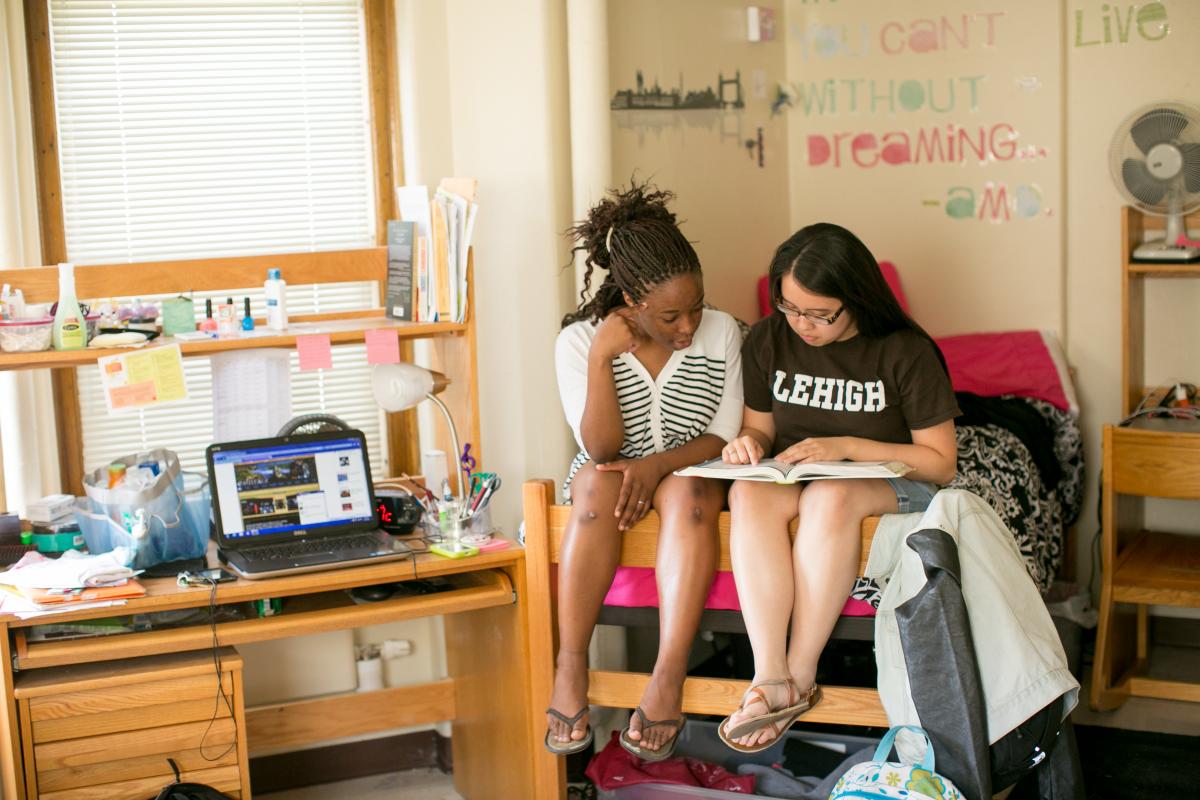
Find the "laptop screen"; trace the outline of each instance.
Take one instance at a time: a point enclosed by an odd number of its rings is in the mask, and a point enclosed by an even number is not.
[[[234,444],[229,450],[221,446],[210,450],[212,482],[220,518],[220,530],[226,540],[251,540],[255,538],[373,521],[371,489],[364,442],[360,436],[347,435],[307,440],[303,438]]]

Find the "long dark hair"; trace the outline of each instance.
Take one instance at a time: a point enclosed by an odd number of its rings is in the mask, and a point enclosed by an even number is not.
[[[772,301],[778,303],[782,298],[781,289],[783,277],[789,274],[810,293],[840,300],[852,317],[861,335],[876,338],[901,330],[913,330],[931,342],[944,369],[947,363],[931,336],[903,310],[885,279],[875,258],[859,238],[847,229],[832,223],[816,223],[800,229],[776,249],[770,266],[769,279]]]
[[[653,288],[679,275],[700,272],[700,263],[695,250],[676,225],[676,216],[666,207],[675,195],[632,179],[627,190],[610,190],[604,199],[591,208],[586,218],[567,231],[576,243],[571,252],[586,252],[584,285],[577,310],[565,316],[562,322],[563,328],[579,320],[600,321],[615,308],[624,304],[624,293],[638,303]],[[590,290],[593,272],[597,267],[608,272],[590,300],[586,299]]]

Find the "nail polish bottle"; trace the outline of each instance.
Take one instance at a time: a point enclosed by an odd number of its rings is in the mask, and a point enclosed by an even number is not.
[[[241,322],[242,331],[254,331],[254,320],[251,314],[251,306],[249,297],[244,297],[244,316]]]
[[[218,329],[218,323],[213,317],[212,299],[208,297],[205,301],[205,309],[206,315],[205,319],[200,322],[198,329],[212,336],[216,336]]]

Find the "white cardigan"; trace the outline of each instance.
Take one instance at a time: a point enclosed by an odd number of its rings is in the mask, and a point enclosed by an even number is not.
[[[1061,641],[1044,603],[1024,564],[1011,532],[984,499],[964,490],[941,490],[924,513],[884,516],[875,534],[865,572],[884,586],[875,624],[879,695],[891,725],[920,725],[909,684],[895,610],[919,592],[927,581],[920,556],[905,543],[910,533],[937,528],[952,536],[958,546],[962,590],[969,619],[986,708],[988,740],[992,744],[1058,697],[1064,695],[1064,719],[1078,702],[1079,684],[1069,670]]]

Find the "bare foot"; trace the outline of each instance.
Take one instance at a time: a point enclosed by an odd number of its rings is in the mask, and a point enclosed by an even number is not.
[[[569,718],[587,706],[587,652],[573,653],[560,650],[557,659],[555,681],[549,706]],[[553,715],[547,714],[547,725],[553,741],[562,746],[586,737],[589,715],[585,714],[571,727]]]
[[[655,671],[641,699],[640,705],[647,720],[654,721],[676,720],[681,717],[683,675],[669,676]],[[668,742],[679,728],[673,725],[656,726],[646,731],[643,739],[642,720],[636,713],[630,717],[628,739],[639,742],[641,747],[650,750],[657,750]]]
[[[751,688],[743,697],[742,706],[731,715],[724,730],[727,732],[745,721],[768,714],[774,710],[786,707],[798,702],[799,694],[788,678],[780,679],[761,678],[756,675]],[[732,740],[741,746],[756,746],[777,739],[776,728],[769,724],[764,724],[761,728]]]

